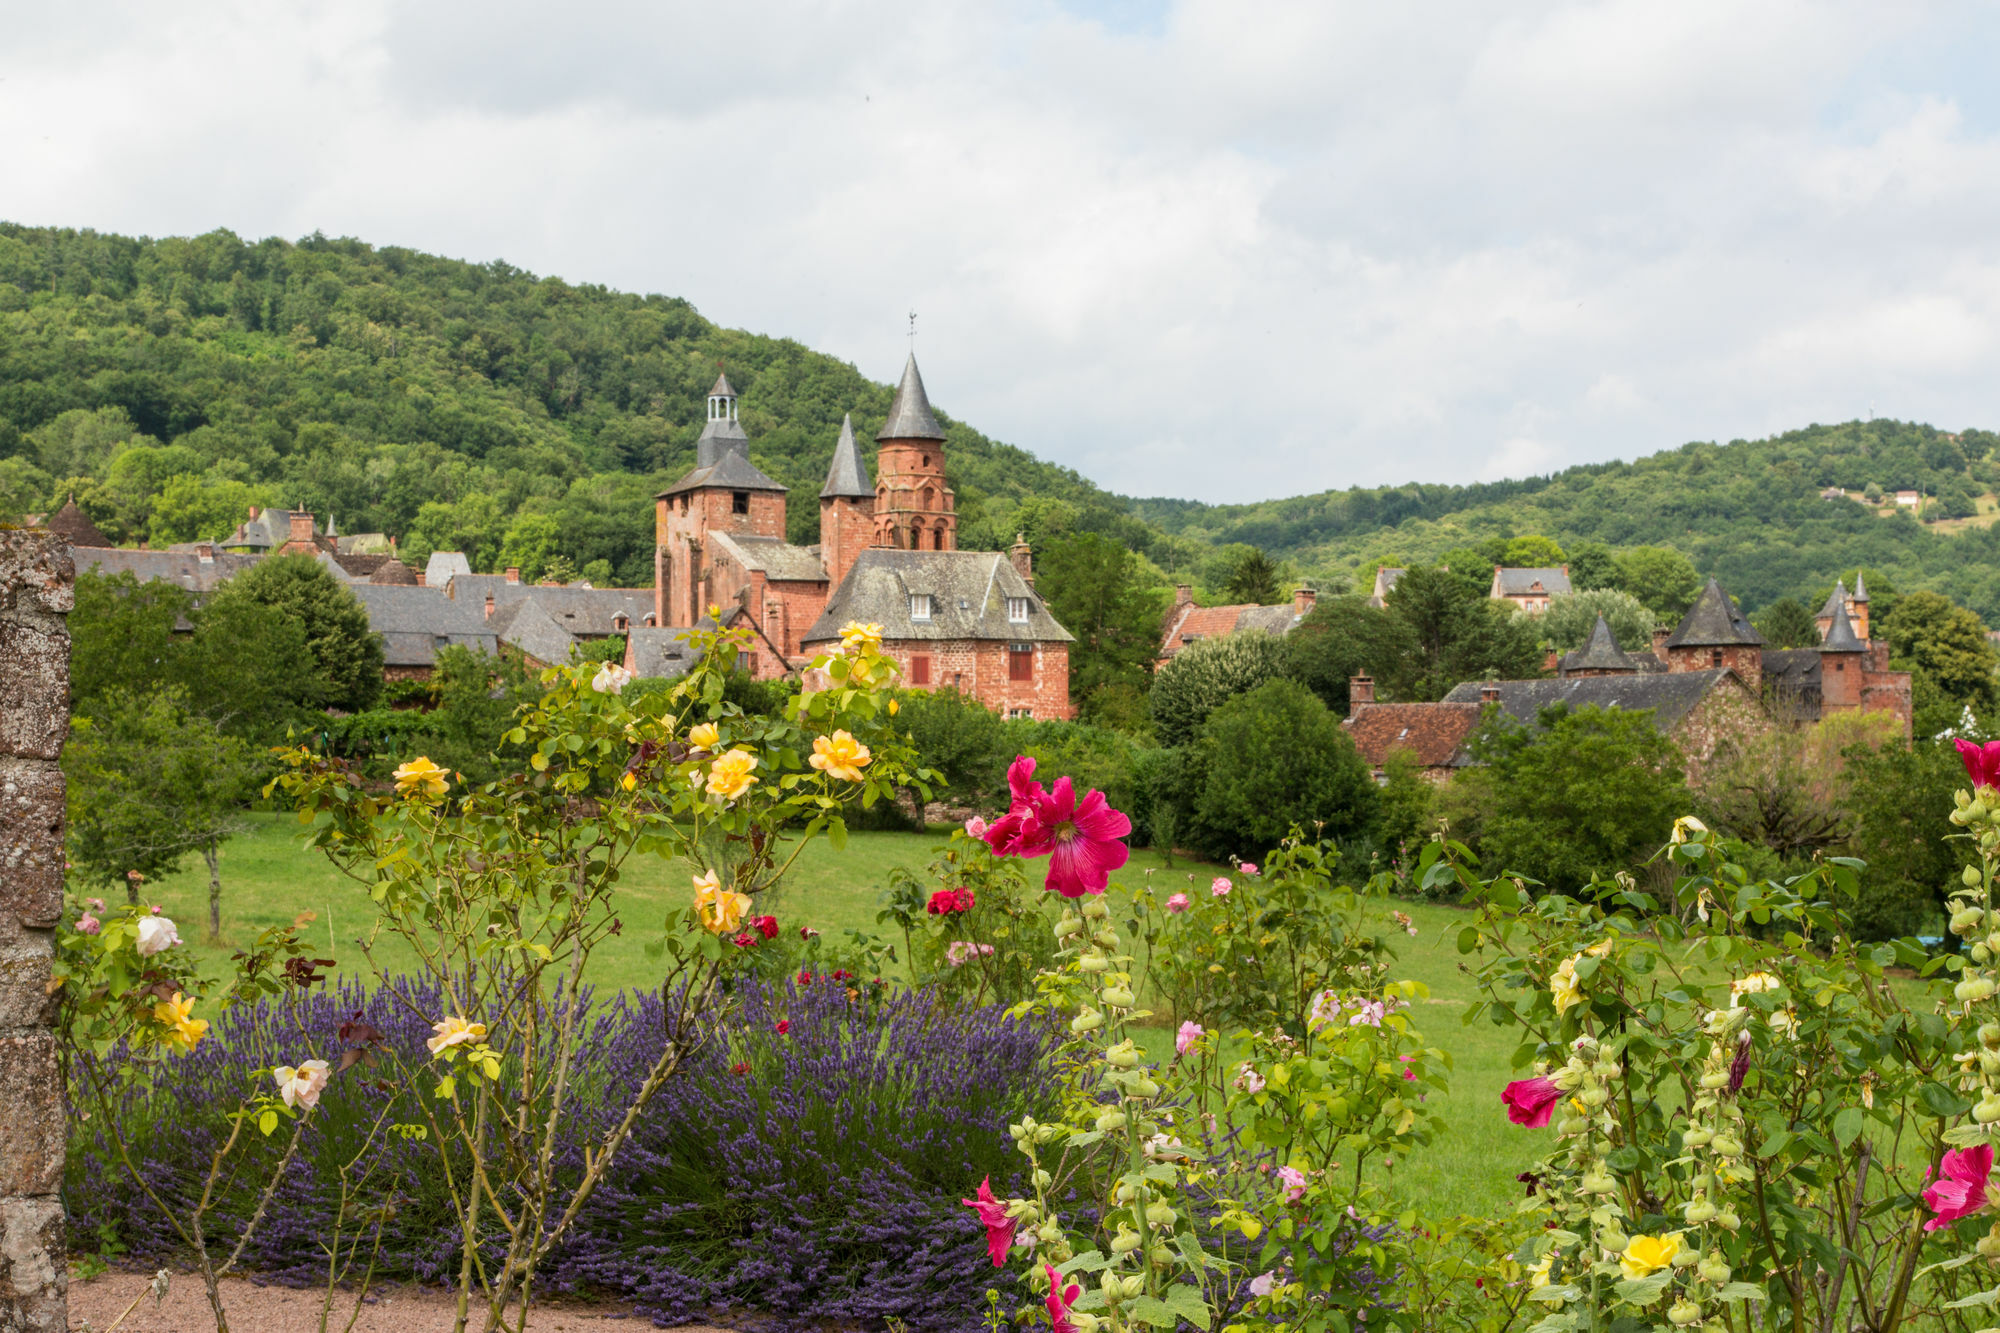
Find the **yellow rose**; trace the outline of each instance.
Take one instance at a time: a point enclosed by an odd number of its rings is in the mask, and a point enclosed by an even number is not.
[[[849,622],[840,629],[843,650],[850,655],[857,656],[880,652],[884,629],[882,625],[874,623]]]
[[[1733,998],[1732,1007],[1736,1007],[1733,997],[1739,997],[1745,994],[1766,992],[1779,989],[1783,983],[1775,975],[1759,970],[1731,983],[1731,993]]]
[[[716,872],[711,871],[692,878],[696,891],[695,905],[702,924],[713,933],[722,934],[736,930],[752,904],[748,895],[722,890]]]
[[[194,1019],[191,1014],[196,1000],[176,991],[170,1000],[156,1003],[153,1010],[153,1018],[169,1030],[160,1038],[164,1044],[179,1046],[191,1052],[205,1034],[209,1025],[205,1020]]]
[[[1643,1278],[1668,1266],[1681,1249],[1681,1232],[1675,1232],[1661,1237],[1641,1236],[1633,1238],[1620,1258],[1620,1267],[1628,1278]]]
[[[1562,962],[1551,980],[1550,988],[1554,1004],[1559,1014],[1565,1014],[1573,1007],[1582,1003],[1584,999],[1575,971],[1576,957],[1570,957]]]
[[[704,722],[691,728],[688,735],[688,743],[695,748],[705,750],[715,749],[719,742],[719,729],[713,722]]]
[[[809,761],[811,766],[826,772],[829,776],[855,782],[863,780],[861,769],[869,764],[872,758],[869,748],[857,741],[846,730],[838,730],[830,737],[815,737],[814,752]]]
[[[434,1056],[451,1047],[482,1042],[486,1035],[486,1028],[484,1024],[454,1016],[433,1024],[434,1036],[426,1041],[426,1046]]]
[[[395,769],[394,777],[397,790],[405,795],[423,798],[437,798],[444,794],[449,784],[445,770],[425,757],[421,756]]]
[[[748,750],[737,749],[719,756],[712,764],[707,777],[707,789],[710,794],[732,802],[761,780],[751,774],[759,762],[756,756]]]
[[[1676,844],[1686,843],[1692,835],[1707,832],[1706,826],[1696,817],[1689,815],[1676,820],[1671,831],[1671,841]]]

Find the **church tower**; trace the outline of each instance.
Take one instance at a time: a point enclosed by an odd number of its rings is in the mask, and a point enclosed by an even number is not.
[[[722,374],[709,392],[707,420],[697,443],[695,468],[656,498],[655,615],[660,626],[692,626],[725,591],[711,586],[712,549],[708,534],[716,532],[783,540],[786,530],[786,489],[750,462],[748,439],[738,419],[737,394]]]
[[[913,353],[908,360],[887,419],[877,438],[879,444],[874,509],[875,545],[914,550],[956,550],[955,498],[944,477],[944,433],[931,409]]]
[[[825,485],[820,493],[820,549],[830,588],[838,587],[860,552],[876,544],[875,508],[876,490],[869,480],[867,465],[860,454],[849,414],[844,419]]]

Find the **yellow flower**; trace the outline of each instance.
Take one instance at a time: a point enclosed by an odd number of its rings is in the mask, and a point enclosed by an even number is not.
[[[710,871],[703,875],[693,877],[693,883],[697,891],[695,903],[702,924],[713,933],[721,934],[736,930],[752,904],[748,895],[722,890],[716,872]]]
[[[887,710],[890,715],[895,717],[899,712],[899,702],[892,698],[887,705]]]
[[[1564,960],[1551,979],[1550,988],[1555,1007],[1560,1015],[1577,1005],[1583,1003],[1584,998],[1575,971],[1576,956]]]
[[[840,629],[843,650],[853,656],[876,653],[880,651],[884,630],[881,624],[851,621]]]
[[[812,767],[822,770],[830,776],[857,783],[863,779],[861,769],[869,764],[872,758],[869,748],[855,740],[846,730],[836,730],[831,737],[815,737],[814,752],[809,761]]]
[[[748,750],[737,749],[720,756],[712,763],[707,779],[707,789],[710,794],[731,801],[742,795],[754,784],[761,780],[751,775],[759,762],[756,756]]]
[[[691,728],[688,735],[688,743],[696,749],[709,750],[715,748],[719,742],[719,729],[714,722],[704,722]]]
[[[1613,938],[1607,937],[1584,951],[1588,955],[1601,958],[1607,956],[1613,949],[1615,942]]]
[[[445,770],[425,757],[421,756],[395,769],[394,777],[398,791],[406,795],[428,798],[442,797],[449,784]]]
[[[1681,817],[1675,821],[1671,834],[1671,841],[1676,844],[1686,843],[1692,835],[1707,832],[1705,824],[1693,815]]]
[[[483,1041],[487,1031],[485,1025],[454,1016],[433,1024],[434,1036],[426,1041],[426,1046],[434,1056],[451,1047],[476,1043]]]
[[[168,1045],[178,1045],[191,1052],[205,1034],[209,1025],[205,1020],[194,1019],[191,1014],[196,1000],[175,992],[171,1000],[156,1003],[153,1010],[153,1019],[170,1029],[160,1039]]]
[[[1531,1290],[1547,1286],[1550,1281],[1550,1272],[1556,1252],[1552,1249],[1527,1270]]]
[[[1661,1237],[1639,1236],[1632,1239],[1620,1259],[1620,1267],[1628,1278],[1643,1278],[1668,1266],[1681,1249],[1681,1232],[1674,1232]]]
[[[1759,971],[1747,975],[1731,983],[1732,1008],[1738,1007],[1738,1001],[1742,995],[1777,990],[1782,986],[1781,980],[1774,975],[1766,972]]]
[[[637,784],[637,779],[635,773],[627,772],[622,776],[620,784],[625,791],[629,792],[635,789]]]

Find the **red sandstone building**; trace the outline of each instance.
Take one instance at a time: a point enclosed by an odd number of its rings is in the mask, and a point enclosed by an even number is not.
[[[674,655],[687,630],[717,611],[723,623],[752,631],[751,669],[760,679],[786,674],[832,643],[849,620],[882,625],[885,652],[900,663],[905,684],[915,688],[954,688],[1012,717],[1069,719],[1067,653],[1072,636],[1057,623],[1035,591],[1028,547],[1018,543],[1011,553],[957,550],[955,497],[945,477],[945,440],[912,355],[878,438],[878,472],[872,483],[849,421],[845,420],[819,500],[821,542],[811,547],[786,542],[787,490],[752,464],[733,389],[724,376],[713,387],[694,469],[656,498],[655,626],[631,630],[626,665],[636,671],[685,669],[685,654]]]

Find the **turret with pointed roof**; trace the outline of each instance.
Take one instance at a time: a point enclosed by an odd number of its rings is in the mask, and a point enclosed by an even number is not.
[[[719,374],[708,396],[708,417],[699,440],[694,468],[656,497],[655,615],[658,625],[691,625],[718,592],[710,586],[713,560],[711,533],[724,533],[783,542],[786,532],[786,487],[762,472],[749,458],[749,441],[739,421],[737,394],[724,375]]]
[[[72,547],[110,548],[114,545],[79,508],[71,495],[62,507],[47,519],[44,525],[48,530],[64,537]]]
[[[1721,669],[1733,670],[1754,695],[1762,689],[1762,638],[1715,579],[1710,579],[1685,617],[1666,640],[1665,647],[1669,673]]]
[[[820,494],[820,555],[831,588],[837,588],[862,552],[876,544],[875,506],[877,493],[869,478],[867,465],[861,456],[849,415],[844,417],[826,481]]]
[[[1863,704],[1867,683],[1866,645],[1855,633],[1844,599],[1836,605],[1830,627],[1819,647],[1821,700],[1822,713],[1856,709]]]
[[[951,550],[956,548],[955,495],[946,481],[944,432],[930,405],[913,353],[909,358],[886,420],[878,434],[878,467],[874,506],[875,544],[905,549]]]
[[[851,414],[844,414],[843,422],[830,465],[826,481],[820,493],[822,499],[836,497],[875,498],[875,488],[869,479],[867,465],[861,456],[852,425]]]
[[[1600,613],[1586,646],[1563,657],[1559,664],[1560,675],[1565,678],[1637,673],[1641,665],[1620,649],[1604,616]]]

